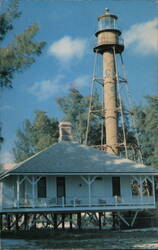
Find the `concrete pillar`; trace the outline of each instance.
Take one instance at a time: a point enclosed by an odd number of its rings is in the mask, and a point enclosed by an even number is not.
[[[104,97],[105,113],[105,117],[106,137],[107,151],[108,153],[117,155],[118,153],[117,140],[117,102],[116,98],[117,94],[116,87],[116,75],[115,62],[113,50],[112,49],[103,53],[103,69],[104,89]]]

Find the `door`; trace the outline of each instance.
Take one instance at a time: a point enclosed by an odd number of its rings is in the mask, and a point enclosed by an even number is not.
[[[113,192],[113,196],[121,196],[120,183],[120,177],[112,177],[112,182]]]
[[[64,205],[65,203],[65,177],[58,177],[56,178],[57,188],[57,203],[60,205]]]

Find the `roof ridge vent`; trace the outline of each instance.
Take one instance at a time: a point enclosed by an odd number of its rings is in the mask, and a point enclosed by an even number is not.
[[[59,125],[59,142],[64,141],[71,141],[73,140],[72,131],[72,126],[71,122],[60,122]]]

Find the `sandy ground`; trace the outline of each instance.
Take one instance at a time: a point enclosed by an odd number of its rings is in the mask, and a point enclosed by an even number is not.
[[[89,232],[84,231],[80,232],[62,232],[50,233],[49,237],[41,239],[38,238],[34,239],[1,239],[0,244],[0,250],[11,249],[22,250],[29,249],[33,250],[40,249],[44,250],[59,249],[72,249],[76,250],[89,249],[130,249],[158,249],[158,231],[142,232],[111,232],[103,231]]]

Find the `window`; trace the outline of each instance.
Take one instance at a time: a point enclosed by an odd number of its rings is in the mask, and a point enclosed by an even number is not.
[[[46,198],[47,197],[46,190],[46,177],[43,177],[38,181],[37,186],[38,198]]]
[[[113,192],[113,196],[120,196],[121,192],[120,191],[120,177],[112,177],[112,182]]]
[[[152,182],[150,179],[151,178],[146,178],[140,177],[139,179],[136,177],[132,177],[131,185],[132,193],[133,196],[143,195],[144,196],[151,196],[153,195],[153,191]]]
[[[104,18],[100,18],[98,25],[99,23],[99,30],[110,29],[115,29],[116,27],[115,28],[116,24],[116,19],[113,17],[102,17]]]

